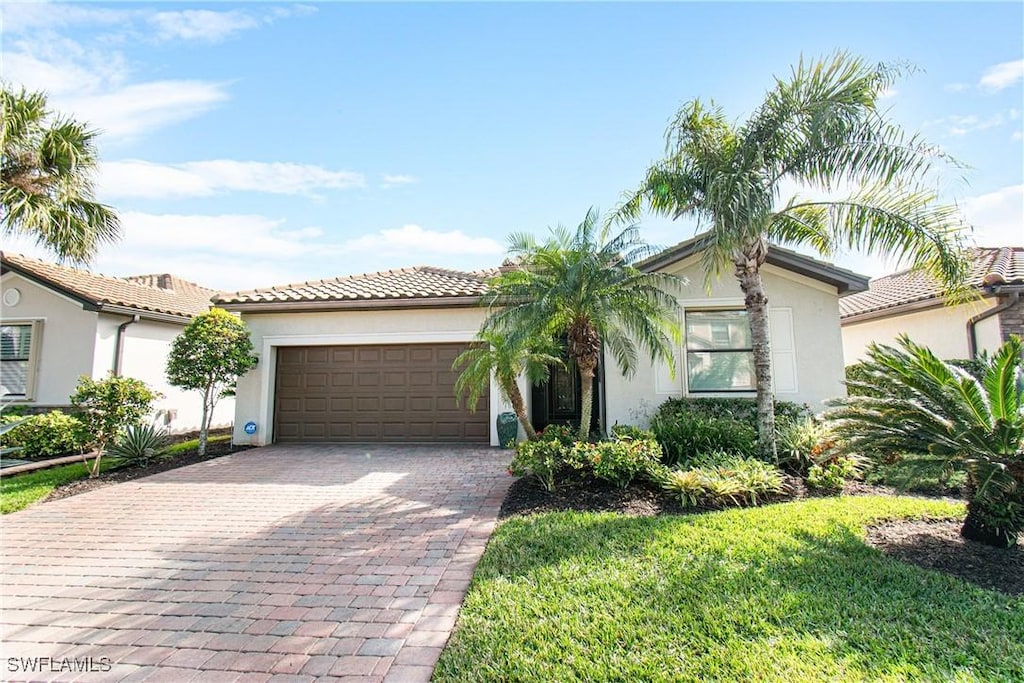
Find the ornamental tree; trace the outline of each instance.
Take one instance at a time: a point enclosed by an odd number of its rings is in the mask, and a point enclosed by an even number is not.
[[[209,428],[215,406],[220,398],[234,393],[237,378],[255,366],[257,361],[246,325],[237,317],[222,309],[214,308],[194,318],[173,342],[166,373],[171,386],[202,392],[203,402],[198,454],[205,455]]]
[[[84,375],[80,377],[75,393],[69,399],[77,409],[89,432],[95,437],[97,454],[90,469],[90,477],[95,477],[99,472],[101,459],[108,445],[116,440],[123,429],[140,423],[142,419],[152,411],[153,403],[162,395],[153,391],[140,379],[111,375],[102,380],[96,380]]]

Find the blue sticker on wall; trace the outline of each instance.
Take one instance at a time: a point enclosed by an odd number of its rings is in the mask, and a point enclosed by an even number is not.
[[[248,421],[244,426],[244,430],[246,434],[255,434],[257,430],[257,424],[252,421]]]

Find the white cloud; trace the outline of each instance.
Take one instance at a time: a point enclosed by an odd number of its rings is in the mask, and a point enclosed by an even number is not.
[[[973,114],[967,115],[952,115],[936,119],[925,121],[922,127],[942,127],[946,135],[960,137],[973,133],[1003,126],[1020,118],[1020,111],[1012,108],[987,116],[981,116]]]
[[[970,89],[972,87],[968,84],[962,83],[951,83],[943,85],[943,87],[946,92],[955,93],[959,93],[964,92]]]
[[[407,254],[482,255],[499,255],[505,250],[502,244],[490,238],[469,236],[457,230],[446,232],[427,230],[416,224],[408,224],[399,228],[383,230],[346,241],[340,247],[340,252],[370,252],[390,254]]]
[[[225,84],[199,80],[161,80],[127,84],[131,74],[120,52],[87,49],[75,41],[45,31],[32,40],[19,40],[4,54],[5,78],[30,90],[42,90],[48,93],[48,104],[53,110],[70,116],[104,132],[104,142],[136,137],[160,128],[198,116],[228,99]]]
[[[166,198],[210,196],[223,191],[245,191],[277,194],[315,196],[318,190],[343,190],[365,187],[365,180],[362,174],[348,171],[331,171],[320,166],[293,163],[217,160],[171,164],[161,164],[138,160],[125,160],[102,163],[98,178],[98,194],[102,197],[137,198]]]
[[[415,183],[418,182],[418,178],[410,175],[398,174],[384,174],[382,177],[381,187],[385,189],[397,186]]]
[[[1024,59],[996,64],[988,68],[979,81],[979,87],[988,91],[999,91],[1010,87],[1024,79]]]
[[[1024,184],[1004,187],[989,193],[967,198],[960,205],[967,220],[974,228],[973,240],[979,246],[1024,246]]]
[[[129,139],[196,117],[229,99],[224,84],[195,80],[167,80],[139,83],[100,93],[68,97],[56,96],[51,99],[52,106],[73,115],[77,119],[103,131],[109,139]]]
[[[899,94],[899,90],[894,87],[890,86],[884,90],[879,94],[879,99],[885,100],[886,99],[891,99],[895,97]]]
[[[174,40],[197,41],[211,43],[218,43],[242,31],[257,27],[261,23],[257,18],[245,12],[237,10],[225,11],[195,10],[161,11],[148,17],[148,21],[156,31],[156,38],[165,41]]]
[[[285,220],[256,215],[231,214],[219,215],[190,215],[156,214],[128,211],[121,213],[123,241],[117,246],[135,253],[149,252],[167,257],[167,253],[184,252],[218,253],[249,258],[290,258],[306,254],[318,247],[310,242],[323,234],[318,228],[308,228],[298,231],[284,229]]]
[[[74,25],[115,25],[122,24],[132,16],[132,10],[101,8],[85,5],[39,2],[12,2],[5,3],[3,15],[5,31],[12,35],[34,30],[64,27]]]

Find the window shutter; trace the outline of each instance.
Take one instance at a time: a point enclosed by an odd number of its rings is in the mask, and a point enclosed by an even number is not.
[[[792,309],[788,307],[769,308],[770,339],[772,358],[772,373],[774,394],[789,394],[798,392],[796,356]]]

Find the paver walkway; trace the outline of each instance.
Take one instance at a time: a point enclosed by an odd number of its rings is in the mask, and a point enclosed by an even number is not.
[[[491,532],[508,483],[508,452],[484,448],[425,446],[286,446],[256,449],[45,504],[2,518],[2,631],[4,680],[291,681],[320,680],[427,681],[452,627],[473,570]]]

